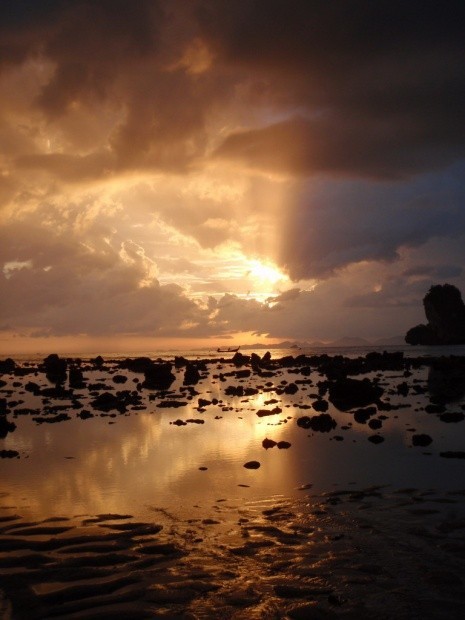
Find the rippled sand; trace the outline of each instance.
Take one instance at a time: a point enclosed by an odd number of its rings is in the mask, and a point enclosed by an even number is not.
[[[25,521],[11,505],[0,512],[0,617],[25,619],[52,618],[219,618],[251,619],[272,618],[378,618],[433,618],[456,619],[465,617],[465,490],[440,494],[433,491],[374,487],[360,491],[347,489],[316,496],[304,490],[300,499],[272,498],[266,501],[241,504],[223,497],[187,520],[152,505],[153,522],[140,522],[128,515],[54,517],[38,522]]]

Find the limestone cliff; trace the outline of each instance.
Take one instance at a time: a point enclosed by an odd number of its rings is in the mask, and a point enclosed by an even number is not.
[[[460,344],[465,344],[465,308],[460,291],[455,286],[448,284],[432,286],[423,299],[425,313],[428,323],[415,326],[408,331],[405,337],[406,342],[410,344],[431,345]]]

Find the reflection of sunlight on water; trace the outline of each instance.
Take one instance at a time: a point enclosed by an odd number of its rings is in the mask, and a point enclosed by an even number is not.
[[[411,447],[411,435],[405,428],[414,427],[433,436],[435,449],[444,444],[449,449],[461,449],[456,431],[436,418],[413,410],[428,403],[428,395],[414,395],[409,398],[414,407],[388,413],[380,431],[374,431],[366,424],[357,424],[350,413],[337,411],[331,404],[328,412],[337,420],[338,426],[333,434],[313,433],[297,427],[295,419],[303,415],[315,415],[315,411],[296,408],[295,404],[309,404],[316,399],[310,396],[315,388],[302,386],[294,396],[267,392],[241,397],[229,397],[224,394],[225,386],[237,381],[233,378],[225,384],[206,379],[199,388],[202,397],[223,399],[219,405],[209,405],[203,413],[198,411],[195,397],[184,407],[176,409],[157,409],[155,403],[147,402],[147,411],[134,412],[111,419],[97,416],[90,420],[73,420],[58,424],[37,426],[28,416],[17,416],[18,429],[4,440],[4,447],[27,452],[28,458],[2,462],[2,490],[11,492],[8,503],[16,502],[22,513],[45,517],[54,514],[73,515],[81,513],[123,512],[142,515],[147,505],[187,507],[223,496],[251,499],[277,493],[289,493],[299,485],[311,482],[322,487],[354,479],[363,484],[408,480],[413,484],[420,480],[444,479],[444,472],[454,472],[457,465],[438,458],[434,461],[421,455],[421,449]],[[292,444],[290,450],[264,449],[261,444],[265,436],[275,441],[286,440]],[[385,437],[385,443],[374,447],[366,437],[379,432]],[[260,409],[272,410],[275,406],[281,408],[281,413],[259,418],[255,413]],[[189,423],[179,427],[170,423],[177,419],[204,419],[204,424]],[[243,464],[250,460],[260,461],[261,469],[245,470]],[[281,372],[273,380],[275,386],[290,375]],[[244,387],[264,383],[255,378],[243,383]],[[394,393],[390,395],[392,405],[403,400]],[[334,434],[345,436],[342,442],[330,441]],[[340,427],[352,422],[352,427],[345,432]],[[401,380],[395,376],[391,381],[394,386]],[[178,386],[182,379],[182,373],[177,373]],[[313,374],[314,384],[320,378]],[[210,377],[217,371],[211,367]]]

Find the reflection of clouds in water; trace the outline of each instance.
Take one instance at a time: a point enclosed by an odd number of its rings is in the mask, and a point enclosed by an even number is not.
[[[210,367],[210,379],[203,380],[197,387],[198,394],[184,407],[176,409],[157,409],[155,401],[148,401],[149,391],[141,392],[148,410],[111,418],[97,416],[89,420],[76,419],[58,424],[37,426],[27,415],[16,418],[18,428],[7,437],[9,450],[26,448],[29,458],[2,462],[2,487],[13,494],[7,503],[16,502],[22,513],[44,517],[51,513],[69,515],[84,513],[123,512],[141,515],[149,504],[188,507],[223,496],[232,498],[246,492],[250,498],[276,493],[289,493],[299,485],[311,482],[322,487],[353,479],[362,484],[386,482],[413,485],[420,481],[434,485],[457,465],[438,458],[425,459],[419,450],[411,448],[411,433],[405,432],[409,426],[432,435],[435,454],[444,449],[460,449],[455,425],[445,425],[436,417],[414,409],[429,403],[428,395],[411,395],[406,399],[388,391],[403,381],[403,376],[382,377],[387,384],[384,399],[389,397],[392,404],[409,402],[413,407],[387,413],[382,429],[375,431],[366,424],[357,424],[350,413],[337,411],[330,403],[328,411],[337,421],[338,426],[333,433],[310,432],[296,426],[296,417],[318,414],[312,409],[299,409],[295,404],[309,405],[315,400],[316,382],[322,378],[312,372],[313,385],[300,385],[296,395],[278,394],[274,391],[239,397],[229,397],[224,394],[226,386],[239,384],[237,378],[231,375],[224,383],[212,378],[220,368]],[[261,444],[265,436],[276,441],[285,440],[292,444],[290,450],[264,449]],[[208,405],[204,414],[197,411],[198,397],[223,399],[218,406]],[[296,376],[283,371],[270,380],[276,388],[282,380],[295,381]],[[204,420],[204,424],[189,424],[179,427],[169,423],[177,419],[195,418]],[[268,379],[254,376],[242,383],[243,387],[264,386]],[[367,442],[367,436],[379,432],[387,440],[379,447]],[[426,380],[427,368],[416,370],[409,382]],[[257,417],[257,410],[282,408],[281,414]],[[261,468],[254,471],[245,470],[242,465],[249,460],[259,460]],[[175,392],[182,382],[184,373],[178,371]],[[334,435],[343,435],[343,442],[331,441]],[[341,427],[351,422],[351,430],[342,431]],[[226,373],[232,368],[225,363],[221,370]],[[241,484],[249,485],[247,492],[237,487]],[[208,471],[198,471],[200,466],[208,467]],[[87,408],[86,398],[79,398]]]

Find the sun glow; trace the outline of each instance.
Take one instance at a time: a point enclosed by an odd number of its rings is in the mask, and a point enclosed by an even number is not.
[[[249,268],[247,272],[248,276],[254,279],[254,283],[259,285],[261,284],[267,286],[273,286],[280,282],[288,282],[288,277],[275,266],[270,263],[266,263],[255,259],[248,261]]]

